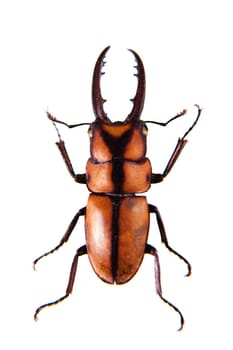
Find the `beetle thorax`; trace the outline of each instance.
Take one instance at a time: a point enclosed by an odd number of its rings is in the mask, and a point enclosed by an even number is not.
[[[122,159],[134,161],[138,161],[144,158],[146,153],[146,127],[142,121],[138,121],[137,123],[132,123],[118,122],[112,123],[96,122],[91,125],[89,134],[91,140],[90,149],[91,157],[94,161],[99,162],[103,162],[110,161],[113,159]]]

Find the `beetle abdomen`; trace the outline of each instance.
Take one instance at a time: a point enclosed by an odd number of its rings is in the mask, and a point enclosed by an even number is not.
[[[97,275],[106,282],[121,284],[126,282],[132,278],[138,270],[143,258],[148,234],[149,220],[148,205],[145,196],[112,197],[105,195],[90,194],[86,210],[86,236],[88,255],[92,266]]]

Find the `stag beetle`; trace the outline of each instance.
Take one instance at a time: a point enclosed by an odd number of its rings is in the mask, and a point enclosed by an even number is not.
[[[94,122],[70,125],[57,119],[47,112],[47,116],[53,123],[56,128],[59,140],[56,144],[61,154],[70,174],[77,183],[86,184],[90,192],[87,206],[79,210],[72,220],[59,244],[53,249],[37,258],[34,262],[34,266],[42,258],[59,249],[69,238],[80,216],[85,216],[86,245],[81,246],[77,251],[72,263],[69,279],[65,295],[54,301],[38,307],[34,315],[35,321],[39,312],[44,308],[58,303],[67,298],[72,291],[79,257],[86,253],[97,276],[104,281],[111,284],[122,284],[127,282],[135,275],[141,264],[145,253],[154,255],[155,267],[155,282],[156,290],[160,298],[177,312],[180,317],[180,331],[185,321],[179,309],[163,297],[160,279],[160,269],[158,253],[155,247],[147,243],[149,226],[149,218],[151,213],[155,214],[161,236],[161,240],[169,250],[185,262],[187,266],[187,276],[191,275],[191,266],[189,262],[169,245],[161,216],[157,207],[147,203],[146,197],[138,194],[148,191],[152,184],[161,182],[170,172],[187,141],[186,137],[196,124],[201,114],[201,108],[196,104],[197,114],[194,122],[179,140],[163,172],[159,174],[152,173],[150,160],[146,156],[147,123],[152,123],[163,126],[184,115],[186,109],[165,123],[153,121],[143,121],[139,119],[143,108],[145,95],[145,75],[143,63],[136,52],[129,50],[134,56],[137,66],[137,87],[131,112],[124,121],[111,122],[104,110],[103,105],[105,101],[101,96],[100,81],[105,56],[110,47],[106,47],[100,55],[94,68],[92,88],[92,100],[95,117]],[[58,122],[70,128],[77,127],[83,125],[89,125],[90,151],[90,157],[87,162],[85,174],[75,174],[64,143],[57,128]]]

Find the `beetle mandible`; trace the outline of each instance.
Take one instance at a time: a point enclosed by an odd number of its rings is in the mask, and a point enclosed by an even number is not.
[[[86,245],[81,246],[77,251],[72,263],[67,287],[65,295],[58,299],[38,307],[34,315],[35,320],[42,309],[60,302],[69,296],[72,291],[76,273],[78,258],[87,253],[91,264],[99,278],[108,283],[122,284],[127,282],[135,275],[141,264],[145,253],[154,256],[155,282],[156,290],[160,298],[177,312],[180,317],[180,331],[185,321],[179,309],[163,297],[160,278],[160,267],[158,254],[156,248],[147,243],[150,213],[155,213],[162,241],[169,251],[173,253],[187,264],[187,276],[191,275],[191,266],[189,262],[169,245],[161,216],[157,207],[147,203],[146,197],[139,194],[149,190],[151,184],[161,182],[170,172],[187,141],[186,137],[196,124],[201,114],[201,108],[196,104],[197,114],[195,120],[191,126],[178,141],[176,146],[163,172],[159,174],[152,173],[150,160],[146,156],[146,147],[147,123],[153,123],[164,127],[174,120],[184,115],[187,111],[184,110],[166,122],[146,121],[139,120],[143,108],[145,95],[145,73],[143,64],[138,54],[132,50],[128,50],[135,56],[138,83],[131,112],[124,121],[112,122],[104,111],[103,105],[105,101],[101,96],[100,82],[105,56],[110,47],[106,47],[100,55],[94,68],[92,88],[92,100],[95,117],[95,122],[70,125],[57,119],[47,112],[47,116],[54,123],[60,140],[56,143],[70,174],[76,182],[87,185],[88,190],[90,191],[87,206],[79,210],[72,220],[59,244],[53,249],[37,258],[34,262],[34,266],[42,258],[59,249],[69,238],[80,216],[85,216],[85,223]],[[90,157],[87,162],[85,175],[75,173],[64,143],[57,128],[56,122],[71,128],[83,125],[89,125],[88,133],[90,138]]]

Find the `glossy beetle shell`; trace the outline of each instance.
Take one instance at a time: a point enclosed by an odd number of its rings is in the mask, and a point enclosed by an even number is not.
[[[87,248],[89,259],[94,270],[99,277],[106,282],[121,284],[126,282],[134,276],[138,269],[143,259],[148,234],[149,224],[149,215],[146,197],[142,196],[112,197],[104,195],[90,194],[87,205],[85,223]]]

